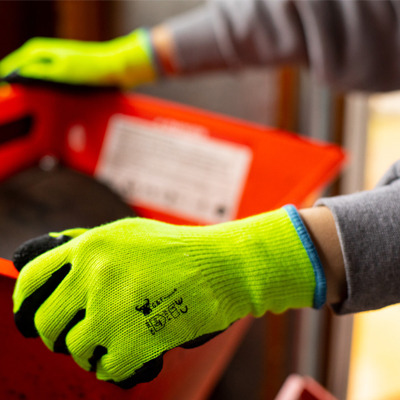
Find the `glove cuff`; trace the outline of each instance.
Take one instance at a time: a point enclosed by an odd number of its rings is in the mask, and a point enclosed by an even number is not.
[[[141,28],[134,31],[131,34],[115,40],[121,41],[122,51],[126,51],[126,67],[121,78],[122,82],[121,83],[122,87],[128,89],[140,84],[148,83],[156,81],[160,75],[160,67],[158,64],[152,43],[149,30],[145,28]]]
[[[217,299],[221,299],[221,307],[231,314],[232,321],[241,318],[250,313],[257,317],[262,315],[268,310],[278,314],[289,308],[313,307],[320,308],[325,302],[326,287],[324,273],[315,248],[294,206],[288,206],[278,210],[234,222],[207,227],[208,233],[207,248],[198,245],[198,241],[192,253],[213,290]]]
[[[295,206],[291,205],[283,207],[287,212],[290,219],[304,247],[311,262],[314,271],[316,284],[313,303],[313,308],[318,309],[322,308],[326,301],[326,297],[327,287],[325,274],[318,254],[314,244]]]

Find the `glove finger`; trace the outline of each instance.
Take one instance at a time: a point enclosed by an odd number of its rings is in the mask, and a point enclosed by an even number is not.
[[[60,76],[59,69],[56,62],[52,61],[49,57],[49,59],[43,58],[22,66],[16,70],[12,71],[11,76],[16,73],[19,76],[23,78],[29,78],[38,80],[42,80],[58,82],[63,81],[62,76]],[[9,82],[10,78],[6,75],[5,80]]]
[[[103,356],[97,364],[96,375],[99,380],[104,380],[113,384],[123,389],[129,389],[141,383],[149,382],[156,378],[162,370],[163,366],[163,354],[147,362],[141,367],[135,371],[134,375],[126,379],[119,381],[108,372],[106,367],[107,363],[107,359],[108,355]]]
[[[22,268],[29,262],[36,258],[42,254],[63,244],[67,242],[73,238],[67,235],[62,234],[56,237],[53,237],[48,234],[43,235],[25,242],[14,251],[13,260],[14,264],[17,270],[21,272]]]
[[[35,327],[34,320],[35,313],[44,302],[69,273],[71,266],[67,260],[69,250],[66,245],[54,248],[38,256],[26,264],[24,262],[33,256],[39,253],[39,249],[43,250],[42,240],[37,242],[38,246],[27,246],[24,251],[19,253],[21,256],[19,260],[21,261],[20,266],[22,269],[16,283],[13,294],[15,322],[18,328],[25,337],[37,337],[38,333]],[[48,243],[47,239],[43,242]]]
[[[145,363],[142,367],[135,371],[134,375],[124,380],[120,381],[116,381],[112,379],[107,379],[107,381],[123,389],[129,389],[140,383],[150,382],[158,376],[161,371],[163,367],[163,355],[165,352],[163,354],[156,358]],[[178,346],[187,349],[195,348],[204,344],[226,330],[222,330],[214,333],[207,334],[193,340],[187,342],[180,346]],[[97,375],[98,379],[102,379],[105,374],[103,365],[99,363],[97,371]]]
[[[78,293],[70,290],[74,287],[73,276],[72,271],[68,276],[63,279],[47,299],[41,304],[34,317],[34,324],[40,336],[50,350],[60,353],[69,354],[68,348],[66,344],[66,337],[71,330],[80,322],[85,318],[85,298]]]
[[[0,77],[4,79],[8,76],[17,72],[24,68],[32,65],[36,65],[44,68],[47,66],[52,66],[57,60],[57,56],[50,51],[42,50],[33,50],[28,47],[22,47],[3,59],[0,63]]]
[[[153,380],[158,376],[161,371],[163,367],[163,355],[161,355],[154,359],[147,362],[140,368],[136,371],[134,375],[127,379],[120,381],[116,381],[112,380],[108,381],[121,388],[126,390],[131,388],[141,383],[149,382]]]
[[[98,336],[96,336],[96,330],[92,322],[89,317],[81,319],[81,321],[71,328],[64,339],[64,344],[76,363],[82,368],[88,371],[95,371],[97,364],[101,357],[107,353],[107,348],[98,344]],[[61,346],[62,339],[62,335],[58,337],[56,342]]]
[[[85,319],[86,310],[84,309],[80,309],[75,315],[68,323],[58,336],[54,343],[53,351],[57,353],[60,353],[68,355],[70,354],[70,352],[66,343],[66,337],[69,332],[80,322]]]
[[[73,238],[75,238],[87,232],[89,230],[85,228],[71,228],[73,229],[68,229],[61,232],[50,232],[49,235],[50,236],[54,238],[56,238],[60,236],[67,236]]]
[[[14,314],[14,320],[17,327],[24,337],[36,337],[39,335],[35,325],[35,315],[39,308],[50,296],[71,270],[71,264],[67,263],[57,270],[48,278],[44,284],[34,290],[33,293],[23,299],[22,303],[18,309]],[[20,293],[22,290],[20,289],[13,298],[21,297]]]
[[[90,359],[89,358],[89,363],[91,367],[90,370],[92,372],[96,372],[97,368],[97,366],[102,357],[107,354],[108,351],[106,347],[102,346],[98,345],[100,346],[96,346],[95,350],[94,350],[92,355]]]
[[[55,290],[68,274],[71,269],[71,264],[66,262],[68,252],[66,248],[59,246],[86,232],[86,229],[79,228],[69,230],[59,233],[51,233],[31,240],[21,245],[14,254],[14,263],[18,270],[21,272],[16,284],[13,296],[14,304],[14,318],[17,327],[25,337],[38,337],[38,332],[35,325],[35,315],[40,307]],[[51,342],[45,341],[48,346]]]
[[[102,83],[105,86],[113,86],[113,82],[105,82],[101,83],[98,78],[98,73],[95,72],[94,67],[89,68],[77,68],[80,64],[83,65],[83,61],[75,61],[70,59],[64,60],[57,59],[56,57],[51,58],[47,58],[44,57],[37,60],[33,60],[29,63],[23,65],[17,69],[12,71],[9,75],[5,76],[4,80],[10,83],[10,81],[18,76],[22,78],[27,78],[52,82],[55,83],[66,83],[72,85],[82,85],[95,86]]]
[[[42,334],[38,329],[40,337],[48,349],[49,348],[53,352],[67,355],[71,355],[65,343],[65,338],[69,331],[85,317],[85,310],[79,310],[76,314],[61,332],[56,340],[51,340],[44,336]],[[37,328],[37,323],[35,319],[35,324]]]
[[[156,358],[145,363],[142,367],[135,371],[134,375],[124,380],[120,381],[116,381],[112,379],[107,379],[107,381],[121,388],[126,390],[132,388],[138,384],[142,383],[149,382],[156,378],[162,370],[163,366],[163,355]],[[218,335],[225,330],[220,331],[204,335],[198,338],[191,341],[185,343],[179,347],[183,348],[188,349],[194,348],[202,345]],[[104,374],[101,363],[98,364],[97,375],[98,379],[102,379]]]
[[[80,228],[74,228],[76,229],[71,229],[58,233],[51,232],[51,233],[43,235],[27,241],[17,248],[13,255],[13,261],[16,268],[20,272],[25,265],[40,255],[65,243],[74,238],[86,232],[88,229]]]
[[[109,374],[105,371],[104,362],[98,362],[97,367],[97,378],[101,380],[105,380],[123,389],[128,389],[132,388],[138,384],[152,381],[154,379],[159,375],[163,367],[163,355],[164,353],[156,358],[145,363],[142,367],[135,371],[135,374],[125,380],[119,381],[107,378]],[[222,330],[214,333],[207,334],[193,340],[187,342],[179,346],[186,349],[189,349],[201,346],[226,330]]]
[[[27,58],[26,54],[23,48],[21,48],[13,52],[0,61],[0,78],[4,78],[11,73],[21,67],[22,63],[26,62]]]

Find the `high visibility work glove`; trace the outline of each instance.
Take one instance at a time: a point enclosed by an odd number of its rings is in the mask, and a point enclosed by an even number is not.
[[[162,369],[162,354],[178,346],[188,348],[197,346],[229,327],[232,323],[249,314],[259,317],[269,310],[278,314],[289,308],[310,307],[320,308],[325,301],[325,278],[316,250],[295,208],[288,206],[275,211],[237,221],[203,227],[176,226],[148,219],[129,218],[88,230],[74,229],[57,234],[46,235],[23,244],[15,254],[15,265],[21,271],[13,295],[15,319],[18,328],[26,338],[40,336],[49,349],[71,355],[84,370],[96,371],[98,379],[112,382],[124,388],[153,379]]]
[[[96,86],[115,86],[123,88],[130,88],[142,83],[151,82],[157,78],[156,66],[149,33],[146,29],[139,29],[128,35],[105,42],[89,42],[47,38],[32,38],[21,47],[0,61],[0,78],[12,83],[27,80],[40,80],[73,85]]]

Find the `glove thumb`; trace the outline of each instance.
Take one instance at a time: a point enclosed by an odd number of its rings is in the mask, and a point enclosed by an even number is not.
[[[58,233],[51,233],[43,235],[27,241],[17,248],[13,256],[13,261],[16,269],[20,272],[25,265],[40,255],[65,243],[78,236],[79,236],[87,231],[88,229],[78,228],[68,230]]]

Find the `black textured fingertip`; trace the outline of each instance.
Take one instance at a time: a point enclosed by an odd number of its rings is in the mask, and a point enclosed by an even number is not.
[[[103,355],[107,354],[108,351],[106,347],[102,346],[98,345],[100,346],[96,346],[96,347],[91,358],[89,360],[91,367],[90,371],[92,372],[96,372],[98,360],[99,361]]]
[[[2,80],[8,83],[19,83],[19,79],[21,78],[19,74],[19,69],[15,70],[4,77],[3,76]]]
[[[163,367],[163,354],[158,357],[145,363],[142,367],[137,370],[133,376],[122,381],[118,382],[111,380],[107,381],[121,388],[126,390],[132,388],[138,384],[152,381],[154,379],[158,376],[161,371]]]
[[[24,300],[18,312],[14,314],[15,324],[24,337],[29,338],[37,337],[38,335],[34,322],[35,313],[44,302],[53,292],[71,270],[71,264],[66,264],[58,270],[54,272],[48,280],[31,295]]]
[[[13,261],[15,266],[18,271],[21,271],[24,266],[29,262],[40,255],[65,243],[72,239],[70,236],[62,235],[56,237],[52,237],[46,234],[25,242],[20,246],[17,249],[14,253],[13,257]]]
[[[77,324],[85,318],[86,309],[81,309],[83,310],[79,310],[66,326],[55,341],[53,350],[55,353],[59,353],[69,355],[70,353],[67,347],[66,342],[66,337],[70,330]]]

